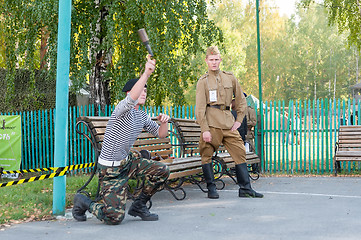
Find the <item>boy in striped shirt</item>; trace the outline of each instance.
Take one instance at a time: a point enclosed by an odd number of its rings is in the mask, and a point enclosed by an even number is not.
[[[125,208],[127,197],[127,186],[129,178],[138,177],[142,177],[146,179],[144,186],[139,196],[135,199],[128,212],[132,216],[138,216],[145,221],[158,221],[158,215],[150,212],[146,205],[147,201],[163,186],[169,175],[169,169],[165,164],[144,158],[134,157],[130,152],[130,150],[143,128],[152,134],[161,138],[167,137],[168,133],[168,124],[169,116],[161,113],[157,118],[161,125],[159,125],[155,122],[143,111],[139,110],[139,106],[145,104],[147,93],[146,84],[150,76],[155,70],[156,61],[148,56],[144,72],[139,79],[130,79],[123,88],[123,92],[127,92],[127,96],[116,107],[113,112],[107,125],[102,148],[98,161],[99,181],[101,188],[99,201],[95,202],[84,195],[77,193],[74,198],[74,206],[72,212],[74,218],[79,221],[86,221],[86,217],[85,213],[87,209],[92,213],[100,220],[112,225],[120,224],[124,218],[125,214]]]

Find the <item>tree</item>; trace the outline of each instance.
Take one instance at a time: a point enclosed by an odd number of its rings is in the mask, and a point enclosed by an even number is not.
[[[324,0],[322,5],[327,9],[329,19],[329,23],[337,25],[340,33],[347,32],[349,44],[357,46],[359,51],[361,48],[361,38],[359,37],[361,32],[361,0]],[[309,7],[311,3],[316,2],[313,0],[302,0],[301,2],[302,6]]]
[[[355,73],[349,70],[353,62],[352,55],[353,50],[346,47],[346,34],[338,34],[336,27],[328,25],[327,15],[324,9],[313,3],[310,8],[306,9],[299,7],[297,13],[298,21],[291,25],[287,38],[291,39],[292,51],[288,54],[292,54],[290,69],[291,79],[286,83],[288,84],[284,91],[290,96],[296,96],[300,99],[314,98],[312,99],[340,97],[348,97],[350,86]]]
[[[72,7],[71,56],[70,76],[72,83],[71,91],[76,91],[83,87],[88,81],[91,91],[91,101],[97,105],[103,106],[115,102],[122,97],[121,88],[128,79],[138,77],[142,71],[142,65],[145,61],[146,51],[139,41],[137,30],[141,28],[146,28],[157,63],[157,68],[149,83],[149,95],[154,105],[159,105],[166,100],[174,104],[184,104],[183,90],[187,88],[189,81],[195,78],[190,67],[190,59],[200,51],[204,51],[206,45],[216,42],[222,42],[222,33],[207,16],[205,0],[186,0],[182,1],[170,0],[94,0],[90,1],[74,0]],[[46,63],[50,77],[55,75],[58,8],[57,1],[47,0],[28,1],[24,0],[2,0],[0,7],[5,27],[6,67],[9,71],[10,76],[15,68],[38,69]],[[10,77],[9,77],[8,91],[9,95],[15,90]],[[40,50],[40,46],[46,46],[46,52]]]
[[[313,5],[309,9],[299,8],[295,15],[289,18],[281,17],[276,8],[272,6],[272,1],[262,1],[260,7],[262,87],[264,100],[313,99],[349,96],[349,87],[354,84],[354,80],[357,76],[357,56],[352,49],[347,49],[345,34],[338,34],[336,27],[328,25],[326,12],[323,8]],[[258,71],[256,37],[255,6],[254,1],[250,1],[243,6],[241,1],[225,0],[213,7],[209,15],[222,30],[225,38],[224,44],[226,49],[232,49],[223,55],[223,68],[235,72],[240,81],[241,85],[246,93],[258,96]]]
[[[355,71],[350,69],[354,67],[353,50],[347,49],[344,34],[338,35],[336,27],[328,25],[325,9],[314,6],[306,10],[300,7],[294,16],[289,19],[280,17],[277,11],[272,12],[272,5],[268,5],[267,1],[260,5],[261,47],[262,73],[263,97],[266,100],[312,99],[339,97],[347,97],[349,93],[349,87],[353,81]],[[247,56],[246,61],[246,72],[241,79],[246,79],[247,85],[253,87],[252,93],[258,90],[257,79],[258,74],[257,65],[257,51],[255,41],[255,30],[254,28],[253,42],[250,41],[246,51]],[[252,20],[251,15],[248,18]]]

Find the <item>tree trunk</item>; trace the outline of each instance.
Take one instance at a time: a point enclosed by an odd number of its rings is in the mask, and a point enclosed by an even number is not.
[[[44,58],[47,51],[47,41],[49,37],[49,33],[46,26],[41,29],[41,38],[40,55],[40,69],[46,69],[47,67],[47,63],[45,59]]]
[[[91,45],[90,54],[91,59],[92,69],[89,81],[90,81],[90,103],[94,104],[95,110],[95,115],[103,115],[99,112],[99,108],[103,112],[105,112],[105,106],[110,104],[109,84],[109,80],[105,79],[103,74],[106,70],[108,65],[111,61],[111,57],[107,56],[106,52],[100,48],[100,46],[103,40],[102,33],[103,29],[102,28],[102,23],[106,21],[106,17],[108,14],[107,9],[105,8],[100,9],[100,0],[95,0],[95,7],[99,9],[99,14],[94,33]]]
[[[316,87],[317,83],[316,81],[317,77],[317,64],[315,60],[314,72],[315,70],[314,79],[314,98],[316,102],[317,98],[317,85]]]
[[[337,73],[335,68],[334,81],[334,85],[333,98],[336,99],[335,97],[336,89],[337,77],[336,73]]]
[[[361,5],[359,0],[357,0],[357,4],[359,9],[359,13],[361,17]]]
[[[355,49],[356,53],[356,83],[360,82],[359,81],[358,79],[359,77],[359,52],[357,48]]]

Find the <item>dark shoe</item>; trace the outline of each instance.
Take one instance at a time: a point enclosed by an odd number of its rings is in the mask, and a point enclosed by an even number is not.
[[[206,164],[202,165],[203,174],[206,182],[207,184],[208,194],[208,198],[213,199],[217,199],[219,198],[219,194],[217,192],[216,185],[214,182],[214,178],[213,167],[211,163]]]
[[[144,149],[140,151],[141,157],[149,160],[151,159],[151,153],[147,150]]]
[[[239,197],[243,197],[258,198],[262,198],[265,196],[262,194],[257,192],[252,189],[248,190],[250,189],[241,189],[240,187],[239,192]]]
[[[246,197],[259,198],[263,198],[263,194],[259,193],[258,193],[251,188],[250,180],[246,163],[241,163],[243,164],[239,164],[235,165],[236,175],[238,183],[239,187],[240,185],[239,192],[239,197]]]
[[[135,200],[132,204],[128,212],[129,215],[136,217],[138,216],[139,217],[144,221],[157,221],[158,219],[158,215],[150,212],[146,205],[146,204],[150,199],[151,196],[149,196],[145,194],[142,192]]]
[[[86,217],[85,213],[88,209],[89,211],[89,207],[92,202],[92,200],[84,195],[79,193],[76,193],[74,197],[74,205],[72,210],[72,214],[75,220],[76,219],[78,221],[86,221]]]

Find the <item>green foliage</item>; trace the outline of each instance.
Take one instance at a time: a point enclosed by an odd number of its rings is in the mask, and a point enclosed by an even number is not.
[[[295,99],[344,98],[349,97],[349,87],[355,84],[359,78],[359,52],[354,48],[347,48],[346,34],[339,34],[337,29],[333,26],[329,26],[324,8],[314,4],[308,9],[299,8],[295,15],[289,19],[280,16],[276,8],[272,7],[272,1],[260,1],[260,17],[262,84],[263,100],[273,100],[282,99],[286,100]],[[223,0],[210,8],[209,15],[222,30],[225,38],[222,50],[222,69],[232,71],[239,80],[244,91],[257,97],[259,92],[258,73],[256,18],[255,0],[244,4],[240,1],[232,0]],[[204,54],[201,59],[196,60],[204,63]],[[192,91],[188,91],[187,95],[190,99]]]
[[[348,34],[348,41],[350,45],[356,45],[359,51],[361,48],[361,38],[359,37],[361,30],[361,2],[358,0],[324,0],[323,5],[327,10],[329,19],[329,23],[337,25],[340,33],[344,33],[344,32]],[[312,0],[303,0],[302,3],[303,6],[309,7],[311,3],[316,2]]]
[[[0,112],[19,111],[27,111],[41,109],[50,109],[55,107],[55,77],[48,75],[47,71],[39,70],[32,71],[21,69],[17,69],[14,71],[14,75],[7,74],[7,70],[0,68]],[[12,91],[10,91],[8,87],[10,82]]]
[[[78,0],[73,2],[71,52],[71,68],[72,92],[78,89],[93,78],[95,61],[105,61],[99,78],[109,92],[113,103],[124,96],[120,90],[127,80],[139,76],[145,63],[146,49],[139,41],[137,29],[146,28],[157,63],[156,71],[149,81],[149,97],[152,105],[168,104],[179,105],[186,103],[194,103],[196,79],[207,71],[204,61],[206,47],[215,44],[220,47],[222,54],[222,69],[234,72],[246,93],[258,96],[258,72],[255,0],[245,2],[233,0],[212,1],[207,10],[205,1],[152,1],[140,0],[122,1],[101,0],[97,6],[95,1],[82,1]],[[260,1],[261,50],[263,94],[264,100],[285,99],[328,98],[332,97],[341,98],[349,96],[349,87],[359,80],[359,51],[355,48],[346,46],[351,30],[338,24],[338,29],[327,21],[330,11],[325,12],[322,6],[312,3],[308,9],[299,8],[295,16],[289,19],[280,16],[272,1]],[[6,82],[1,83],[1,90],[7,102],[16,102],[15,71],[16,67],[32,70],[40,68],[40,38],[47,35],[47,51],[45,55],[49,76],[55,77],[57,25],[57,4],[52,1],[39,0],[40,4],[22,0],[6,0],[0,5],[1,15],[0,31],[6,37],[0,37],[6,47],[0,46],[0,64],[4,64],[9,72]],[[325,4],[333,2],[332,9],[338,9],[333,21],[337,22],[342,9],[357,10],[355,1],[332,1],[324,0]],[[41,92],[35,90],[36,83],[35,74],[30,74],[30,79],[27,83],[29,92],[34,92],[32,99],[38,99]],[[346,15],[344,10],[342,19],[358,29],[360,21],[355,22],[361,14]],[[339,29],[345,31],[339,35]],[[337,3],[343,7],[336,7]]]
[[[269,74],[270,79],[274,82],[279,82],[275,89],[281,89],[271,99],[298,99],[342,98],[349,97],[349,87],[357,82],[358,74],[354,67],[357,65],[354,52],[354,49],[348,49],[344,34],[340,35],[335,27],[328,25],[326,11],[314,4],[310,9],[298,8],[297,19],[292,21],[288,22],[284,39],[278,43],[274,45],[275,54],[272,54],[273,58],[276,55],[280,61],[273,59],[272,63],[280,68],[270,72],[268,68],[265,69],[265,74]],[[275,90],[268,90],[272,92]]]
[[[71,57],[70,71],[73,91],[79,90],[89,79],[94,74],[96,61],[102,61],[106,58],[110,59],[103,67],[100,80],[105,83],[105,87],[110,89],[113,102],[123,97],[120,90],[129,78],[139,77],[146,59],[146,51],[139,40],[137,29],[146,28],[155,57],[157,61],[157,68],[149,83],[149,97],[158,106],[167,99],[174,104],[181,104],[186,103],[182,91],[187,88],[189,82],[194,82],[196,77],[192,73],[190,59],[212,43],[222,41],[221,31],[207,17],[205,0],[187,0],[181,1],[171,0],[131,0],[127,1],[115,0],[88,1],[76,0],[72,2]],[[1,26],[4,33],[5,53],[1,55],[9,72],[7,80],[7,95],[9,101],[14,100],[13,95],[15,91],[14,81],[15,69],[20,67],[32,71],[41,67],[40,56],[41,38],[46,38],[46,51],[44,60],[51,76],[55,76],[56,66],[58,1],[46,0],[29,1],[25,0],[5,0],[0,3],[0,17],[4,20]]]

